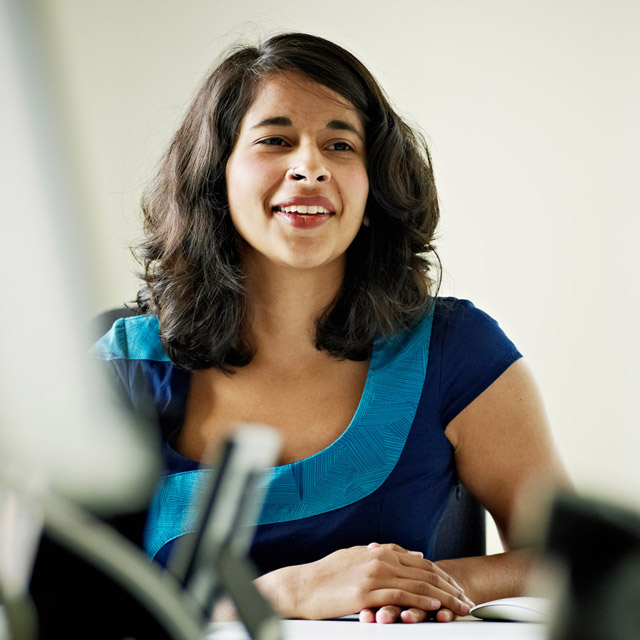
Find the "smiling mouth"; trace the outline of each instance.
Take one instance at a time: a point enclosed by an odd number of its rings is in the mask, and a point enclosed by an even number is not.
[[[283,207],[277,206],[272,207],[274,212],[279,212],[298,215],[334,215],[335,212],[327,210],[327,209],[321,206],[309,205],[311,206],[301,205],[296,205],[292,206]]]

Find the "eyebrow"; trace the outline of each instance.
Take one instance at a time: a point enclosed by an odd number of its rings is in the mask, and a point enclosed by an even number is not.
[[[252,127],[252,129],[268,126],[292,126],[292,122],[289,118],[282,116],[273,117],[267,118],[261,121]]]
[[[283,126],[287,127],[294,126],[290,118],[283,116],[277,116],[264,119],[250,128],[254,129],[267,126]],[[342,120],[333,120],[326,124],[326,129],[349,131],[357,135],[362,141],[363,135],[351,124]]]
[[[347,122],[342,120],[332,120],[327,124],[327,128],[334,130],[344,130],[349,131],[355,133],[362,141],[363,136],[354,126]]]

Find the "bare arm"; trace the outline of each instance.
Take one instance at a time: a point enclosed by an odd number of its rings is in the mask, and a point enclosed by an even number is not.
[[[541,397],[526,364],[520,359],[510,367],[448,425],[445,432],[454,448],[457,468],[460,479],[490,512],[496,521],[506,548],[510,548],[514,513],[531,511],[530,498],[553,485],[568,486],[569,481],[554,447]],[[528,549],[511,549],[502,554],[440,561],[436,563],[461,586],[466,596],[477,603],[497,598],[517,595],[523,592],[533,557]],[[391,605],[376,611],[369,610],[362,612],[361,619],[391,622],[399,618],[407,622],[423,621],[430,612],[414,608],[406,609]],[[453,620],[455,612],[443,607],[436,616],[439,621]]]
[[[495,520],[507,549],[512,538],[513,515],[533,507],[525,502],[531,497],[552,486],[569,486],[569,480],[554,446],[542,401],[529,369],[523,360],[518,360],[448,425],[445,433],[454,447],[458,473],[461,480],[489,511]],[[471,599],[480,602],[495,598],[516,595],[522,592],[530,564],[530,554],[525,550],[515,550],[492,556],[443,561],[438,564],[461,584]]]

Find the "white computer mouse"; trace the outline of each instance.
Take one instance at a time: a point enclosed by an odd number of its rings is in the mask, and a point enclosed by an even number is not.
[[[494,600],[479,604],[471,609],[470,614],[484,620],[527,622],[543,622],[547,621],[550,610],[550,600],[546,598],[527,596],[513,597]]]

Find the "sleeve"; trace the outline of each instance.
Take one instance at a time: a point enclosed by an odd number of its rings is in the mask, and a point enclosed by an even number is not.
[[[110,330],[95,343],[90,352],[93,357],[102,363],[114,385],[128,400],[131,407],[140,412],[155,415],[155,411],[151,411],[152,401],[155,392],[161,393],[167,386],[165,379],[171,379],[165,373],[174,367],[163,350],[159,336],[157,318],[149,315],[141,315],[130,318],[120,318],[116,320]]]
[[[114,405],[121,407],[137,419],[134,423],[143,430],[150,444],[157,447],[160,456],[160,440],[156,441],[150,411],[145,414],[136,409],[131,391],[130,372],[129,368],[127,334],[124,319],[120,317],[113,325],[110,330],[91,347],[89,354],[93,359],[103,378],[105,395],[113,401]],[[148,507],[145,505],[139,509],[129,512],[119,512],[102,515],[101,520],[143,550],[143,539],[144,529],[148,514]]]
[[[188,372],[180,370],[172,363],[162,348],[156,316],[141,315],[131,318],[122,318],[116,321],[110,330],[93,346],[91,353],[103,370],[107,380],[122,406],[130,408],[135,415],[156,425],[165,439],[173,432],[183,419],[189,380]]]
[[[89,354],[100,363],[104,374],[109,384],[109,388],[125,406],[131,409],[133,405],[131,394],[131,386],[129,378],[129,362],[127,358],[128,351],[127,336],[124,319],[120,318],[113,325],[110,330],[93,345]]]
[[[512,364],[522,356],[494,319],[467,300],[442,299],[439,310],[439,331],[441,343],[440,392],[441,418],[444,426],[448,425],[456,416],[484,391]]]

